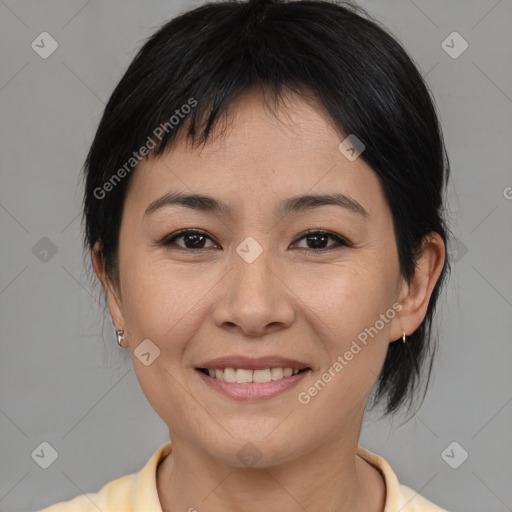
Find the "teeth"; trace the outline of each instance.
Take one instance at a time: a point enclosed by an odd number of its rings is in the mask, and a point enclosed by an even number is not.
[[[270,371],[272,380],[277,380],[283,378],[284,375],[282,374],[284,373],[282,368],[272,368]]]
[[[270,369],[265,369],[261,370],[254,370],[252,378],[252,381],[255,382],[260,383],[269,382],[272,380],[271,375]]]
[[[252,370],[242,369],[237,369],[235,373],[235,378],[236,382],[241,383],[248,383],[252,382],[253,378],[253,372]]]
[[[219,371],[223,373],[223,378],[226,382],[236,382],[235,375],[235,370],[232,368],[226,368],[223,372],[221,370]]]
[[[208,369],[208,374],[213,378],[232,383],[263,383],[282,379],[283,378],[298,374],[300,370],[289,368],[282,368],[276,367],[278,368],[257,369],[259,370],[241,369],[227,368],[223,370],[219,369]]]

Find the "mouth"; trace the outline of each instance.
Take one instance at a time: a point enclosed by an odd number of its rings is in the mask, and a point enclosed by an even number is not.
[[[295,387],[313,371],[310,367],[299,368],[281,367],[266,368],[253,370],[245,368],[239,369],[228,367],[226,368],[196,368],[195,372],[199,378],[207,387],[210,391],[236,401],[247,401],[251,402],[270,399]]]
[[[240,369],[228,367],[229,368],[196,368],[196,370],[213,379],[228,383],[237,383],[241,384],[256,383],[266,383],[274,381],[278,381],[312,370],[308,367],[303,368],[277,367],[262,369]]]

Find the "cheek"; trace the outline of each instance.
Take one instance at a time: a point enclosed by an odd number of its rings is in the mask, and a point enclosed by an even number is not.
[[[366,264],[355,264],[351,262],[326,266],[322,275],[318,272],[316,276],[311,276],[307,280],[301,279],[294,288],[303,303],[315,313],[322,321],[326,330],[326,338],[336,347],[342,348],[349,339],[354,339],[367,328],[373,326],[379,319],[381,314],[385,314],[393,305],[393,295],[389,277],[391,272],[386,273],[381,270],[382,266],[375,260]],[[379,331],[386,331],[389,322],[382,326],[380,321],[378,325]],[[388,315],[393,314],[393,309]]]
[[[299,389],[297,399],[300,409],[308,415],[312,431],[321,432],[327,437],[337,435],[341,427],[355,412],[363,409],[365,402],[375,383],[381,370],[388,349],[389,329],[395,314],[388,291],[368,278],[351,280],[346,277],[331,280],[321,293],[310,294],[308,304],[317,304],[313,314],[309,313],[310,321],[315,323],[317,330],[314,335],[323,349],[322,365],[317,374]]]
[[[328,407],[327,395],[336,401],[342,395],[344,405],[349,407],[362,401],[370,391],[380,371],[387,351],[391,322],[396,315],[393,305],[393,298],[387,276],[379,270],[379,264],[331,268],[328,273],[329,278],[322,281],[316,280],[318,286],[310,286],[312,281],[304,282],[298,294],[305,306],[303,313],[315,327],[316,331],[314,335],[320,342],[326,355],[322,360],[322,374],[329,390],[321,393]],[[317,387],[323,390],[321,382]]]
[[[131,322],[133,327],[149,338],[151,333],[156,339],[161,339],[164,333],[172,335],[172,328],[180,329],[183,320],[187,321],[187,316],[193,315],[193,308],[204,293],[204,289],[208,284],[199,282],[196,271],[194,278],[194,269],[175,265],[163,258],[157,258],[149,256],[141,251],[137,254],[133,252],[123,260],[124,266],[121,270],[124,303],[127,320]]]
[[[131,338],[132,361],[139,384],[148,402],[165,423],[177,426],[182,424],[185,431],[187,421],[204,420],[201,416],[201,411],[195,411],[195,405],[188,393],[184,391],[188,386],[182,366],[184,352],[194,334],[201,324],[201,299],[204,295],[204,288],[208,289],[208,284],[193,277],[192,272],[180,270],[173,266],[134,256],[125,260],[124,276],[122,285],[126,320]],[[158,356],[147,367],[138,358],[136,350],[138,345],[148,338],[157,348]]]

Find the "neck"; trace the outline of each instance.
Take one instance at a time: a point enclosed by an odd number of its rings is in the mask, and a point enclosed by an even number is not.
[[[299,510],[319,510],[343,512],[383,512],[386,493],[383,477],[378,470],[356,455],[357,439],[349,441],[343,439],[323,444],[287,462],[264,468],[242,468],[229,465],[215,459],[174,433],[172,437],[172,451],[160,464],[157,471],[157,488],[163,512],[188,511],[206,509],[210,512],[233,512],[241,510],[245,512],[295,512]]]

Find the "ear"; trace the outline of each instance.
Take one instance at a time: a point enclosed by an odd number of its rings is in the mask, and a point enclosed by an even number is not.
[[[116,329],[123,329],[126,324],[122,306],[122,302],[120,299],[120,291],[111,281],[108,277],[105,272],[104,260],[102,255],[100,242],[98,241],[94,246],[92,253],[92,259],[94,270],[102,284],[107,296],[112,321]]]
[[[402,330],[408,335],[412,334],[419,326],[425,317],[433,289],[439,278],[445,261],[445,245],[440,235],[436,232],[431,232],[424,238],[421,252],[416,262],[416,267],[414,275],[408,284],[402,277],[398,301],[403,308],[392,321],[390,343],[402,337]]]

